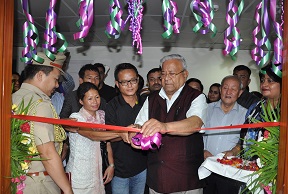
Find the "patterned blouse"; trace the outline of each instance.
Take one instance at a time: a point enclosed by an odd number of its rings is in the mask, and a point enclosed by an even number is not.
[[[99,141],[93,141],[87,138],[76,133],[69,133],[70,150],[70,154],[68,163],[66,169],[67,172],[71,172],[72,182],[72,186],[74,194],[79,193],[103,194],[105,193],[103,181],[102,168],[102,160]],[[91,116],[86,110],[82,107],[78,113],[72,113],[70,118],[76,118],[80,122],[85,122],[103,124],[105,123],[105,112],[101,110],[96,111],[96,117]]]

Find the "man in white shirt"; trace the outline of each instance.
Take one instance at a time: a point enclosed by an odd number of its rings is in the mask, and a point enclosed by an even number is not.
[[[165,57],[160,60],[161,72],[161,80],[163,88],[158,92],[153,92],[145,102],[136,119],[135,124],[143,125],[140,132],[145,136],[152,136],[159,131],[163,135],[161,148],[154,152],[148,152],[147,183],[149,187],[149,192],[153,194],[164,193],[174,193],[201,194],[203,191],[203,185],[198,176],[198,168],[204,160],[203,155],[203,141],[202,136],[199,132],[200,127],[204,124],[207,105],[205,96],[198,91],[185,84],[188,74],[186,62],[182,56],[177,54],[173,54]]]

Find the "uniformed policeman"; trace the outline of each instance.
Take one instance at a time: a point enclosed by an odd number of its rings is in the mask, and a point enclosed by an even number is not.
[[[60,194],[60,189],[66,194],[72,194],[73,192],[64,171],[60,156],[59,156],[62,150],[62,142],[67,138],[64,129],[60,126],[46,123],[34,122],[30,122],[30,132],[33,146],[39,152],[41,157],[45,159],[41,161],[32,161],[28,173],[28,175],[25,181],[26,186],[24,190],[24,194],[41,194],[45,193],[54,194]],[[29,109],[29,115],[51,118],[59,118],[51,102],[50,97],[53,92],[58,86],[58,80],[61,74],[64,73],[61,68],[66,58],[62,53],[56,54],[56,59],[52,62],[43,52],[38,52],[37,55],[45,60],[42,64],[34,60],[33,60],[32,64],[26,65],[24,71],[22,72],[25,80],[18,91],[12,95],[13,104],[17,105],[24,101],[25,107],[32,98],[32,102]]]

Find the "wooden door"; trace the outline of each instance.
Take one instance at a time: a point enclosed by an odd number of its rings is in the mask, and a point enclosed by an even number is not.
[[[287,171],[288,165],[288,153],[287,155],[288,147],[287,141],[288,135],[288,125],[287,127],[288,119],[288,89],[287,91],[288,85],[288,77],[287,73],[288,63],[288,23],[287,25],[288,19],[288,2],[284,0],[284,19],[286,19],[286,23],[284,23],[284,31],[283,38],[284,36],[283,64],[283,72],[282,70],[283,75],[282,80],[281,113],[281,119],[280,134],[279,153],[278,162],[277,189],[277,193],[282,194],[288,194],[288,175]]]
[[[0,92],[1,90],[0,103],[1,108],[0,115],[0,163],[0,193],[10,193],[10,179],[6,178],[10,176],[10,125],[11,103],[11,91],[12,83],[11,85],[12,77],[12,61],[13,43],[13,39],[14,9],[14,0],[1,0],[0,13],[0,81]]]

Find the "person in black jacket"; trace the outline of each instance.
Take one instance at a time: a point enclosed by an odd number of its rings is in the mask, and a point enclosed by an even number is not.
[[[79,100],[77,96],[77,90],[75,90],[65,95],[64,103],[59,116],[61,117],[59,118],[69,118],[70,115],[74,112],[78,112],[82,106],[79,102]],[[84,82],[88,82],[92,83],[96,86],[98,87],[100,78],[100,74],[98,68],[95,66],[91,64],[87,64],[80,68],[78,75],[79,75],[79,84],[83,83]],[[99,109],[105,111],[106,103],[105,99],[102,98],[101,100],[101,104]]]
[[[136,117],[142,106],[145,100],[145,98],[139,96],[138,92],[139,82],[139,76],[137,68],[133,65],[129,63],[121,63],[116,66],[114,74],[116,87],[119,89],[120,94],[112,99],[107,105],[105,117],[105,122],[110,125],[125,126],[133,125]],[[126,141],[119,141],[111,142],[115,163],[115,175],[111,183],[112,185],[112,194],[143,194],[144,192],[146,180],[147,156],[146,154],[140,150],[133,149]]]
[[[250,77],[251,75],[251,69],[244,65],[237,65],[233,70],[233,75],[234,75],[238,76],[242,83],[243,87],[242,89],[243,91],[240,97],[238,98],[237,103],[246,108],[247,109],[253,104],[256,102],[258,102],[260,99],[256,96],[250,93],[249,90],[249,85],[251,81]]]
[[[106,73],[105,66],[101,63],[95,63],[94,65],[98,68],[100,77],[99,82],[99,83],[98,87],[100,96],[105,99],[107,103],[116,96],[116,90],[115,88],[104,83],[106,77],[107,77],[109,69],[108,69]]]

